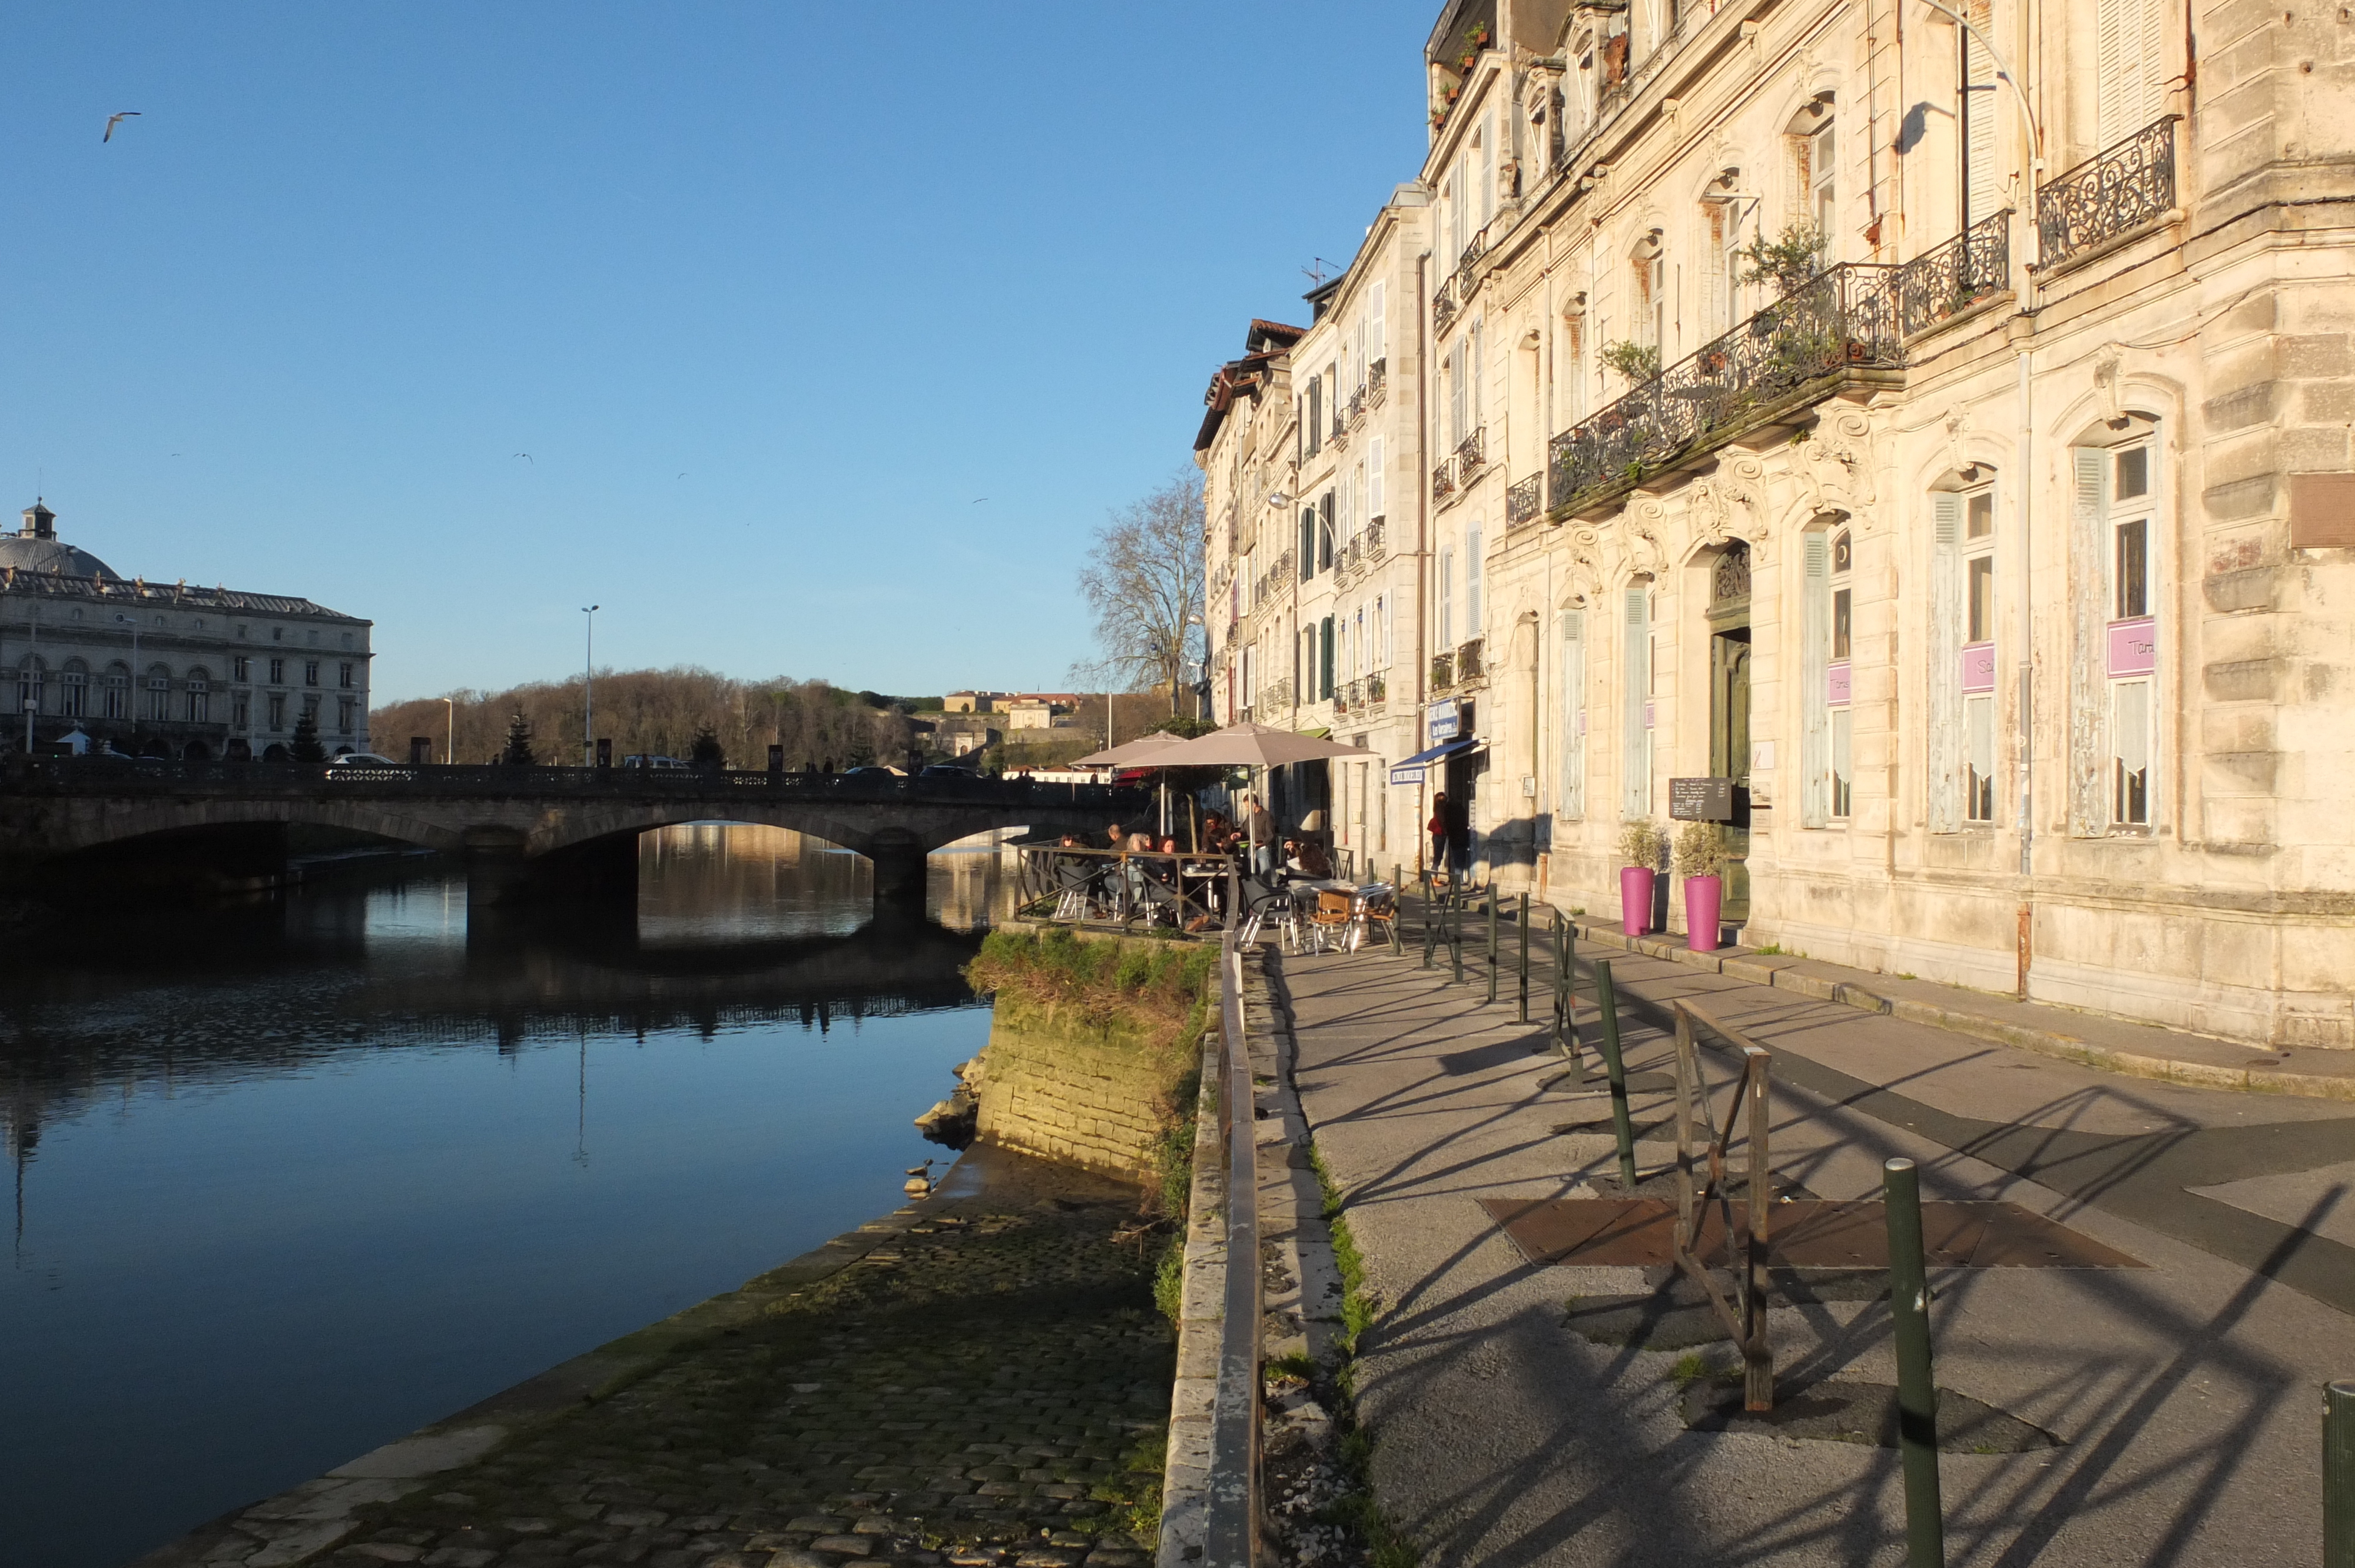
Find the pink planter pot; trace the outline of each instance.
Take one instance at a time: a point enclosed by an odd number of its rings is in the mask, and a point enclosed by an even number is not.
[[[1688,934],[1688,949],[1698,952],[1712,951],[1718,948],[1723,883],[1719,875],[1689,876],[1683,880]]]
[[[1623,934],[1630,936],[1640,935],[1648,931],[1656,872],[1649,867],[1627,866],[1621,870],[1623,920]]]

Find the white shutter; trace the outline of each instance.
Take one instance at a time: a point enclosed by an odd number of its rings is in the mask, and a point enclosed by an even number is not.
[[[1384,502],[1383,440],[1379,435],[1369,440],[1368,451],[1368,471],[1367,514],[1369,518],[1385,516]]]
[[[1966,94],[1969,217],[1974,225],[1999,210],[2002,205],[1997,136],[1998,83],[1992,60],[1978,38],[1966,32],[1966,80],[1976,89]],[[1987,0],[1977,0],[1968,9],[1972,21],[1984,30],[1992,27],[1992,7]]]
[[[1926,816],[1930,832],[1953,833],[1961,828],[1961,620],[1963,612],[1960,555],[1962,496],[1943,491],[1933,495],[1934,534],[1930,577],[1930,635],[1928,640],[1927,695]]]
[[[2107,728],[2106,625],[2110,588],[2104,471],[2108,453],[2097,449],[2076,449],[2073,453],[2074,468],[2069,586],[2073,636],[2069,651],[2070,689],[2068,791],[2071,833],[2083,837],[2105,832],[2109,821],[2105,736]]]
[[[2102,148],[2111,146],[2158,118],[2163,100],[2164,16],[2160,0],[2096,0],[2097,141]]]
[[[1496,210],[1497,194],[1496,130],[1493,117],[1484,117],[1479,131],[1479,142],[1481,149],[1480,174],[1481,189],[1478,211],[1483,227],[1492,219]]]
[[[1466,376],[1469,387],[1470,422],[1464,434],[1467,436],[1484,424],[1483,392],[1483,321],[1475,321],[1465,342]]]
[[[1584,815],[1585,642],[1583,609],[1572,609],[1561,615],[1563,651],[1561,663],[1562,745],[1561,776],[1554,792],[1557,816],[1573,819]]]
[[[1369,355],[1371,360],[1386,361],[1386,290],[1384,281],[1377,280],[1371,285],[1369,294]]]
[[[1708,231],[1707,272],[1709,333],[1715,334],[1730,326],[1729,295],[1732,281],[1728,274],[1729,262],[1726,249],[1726,233],[1730,218],[1730,204],[1719,201],[1704,203]]]
[[[1622,817],[1638,818],[1649,815],[1651,800],[1649,728],[1646,712],[1649,700],[1651,654],[1646,587],[1639,586],[1627,588],[1625,598],[1625,641],[1623,690]]]

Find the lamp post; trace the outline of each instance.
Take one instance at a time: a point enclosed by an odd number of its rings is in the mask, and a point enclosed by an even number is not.
[[[139,657],[139,623],[136,615],[118,613],[116,621],[128,625],[131,638],[132,652],[128,701],[131,733],[134,742],[138,729],[138,712],[142,678]]]
[[[583,768],[594,766],[593,723],[593,615],[602,606],[593,604],[581,609],[585,618],[584,653],[584,741]]]
[[[446,696],[442,699],[445,704],[445,765],[454,763],[454,699]]]
[[[33,752],[35,717],[38,705],[37,698],[27,697],[23,701],[26,726],[25,752],[29,757]]]

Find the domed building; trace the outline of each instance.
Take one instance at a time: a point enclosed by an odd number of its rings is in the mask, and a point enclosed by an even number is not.
[[[94,555],[56,536],[56,514],[37,499],[15,536],[0,535],[0,693],[14,674],[13,708],[0,718],[0,748],[40,751],[101,749],[188,760],[284,758],[306,713],[327,755],[368,749],[369,622],[295,597],[126,579]]]

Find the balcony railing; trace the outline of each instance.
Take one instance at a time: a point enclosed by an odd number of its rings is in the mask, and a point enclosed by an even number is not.
[[[1268,601],[1278,589],[1289,584],[1294,571],[1294,555],[1288,550],[1279,556],[1268,572],[1256,578],[1253,588],[1252,606],[1254,609]]]
[[[1459,483],[1468,485],[1472,477],[1484,465],[1484,428],[1476,427],[1460,443],[1455,451],[1456,466],[1459,477]]]
[[[2009,235],[2013,212],[2009,208],[1977,222],[1963,233],[1899,268],[1895,279],[1900,334],[1908,337],[1944,322],[2009,286]]]
[[[1510,486],[1507,493],[1506,511],[1508,528],[1520,526],[1539,515],[1542,509],[1542,473],[1530,475]]]
[[[1444,333],[1457,313],[1459,302],[1454,289],[1453,278],[1442,282],[1434,291],[1432,302],[1433,326],[1434,334]]]
[[[1293,681],[1287,676],[1262,689],[1254,707],[1258,711],[1270,713],[1293,706]]]
[[[2054,179],[2039,191],[2040,270],[2048,269],[2158,219],[2176,205],[2176,167],[2174,125],[2177,116],[2168,115]]]
[[[1831,377],[1859,372],[1903,367],[1894,266],[1848,262],[1828,269],[1736,327],[1550,440],[1548,487],[1554,506],[1584,503],[1631,487],[1682,453],[1729,437],[1785,401],[1829,393]]]
[[[1454,294],[1459,303],[1467,301],[1476,285],[1478,278],[1478,265],[1488,248],[1488,229],[1485,227],[1472,237],[1460,256],[1453,275]]]
[[[1363,533],[1368,563],[1380,561],[1385,554],[1385,535],[1386,516],[1377,515],[1369,520]]]
[[[1457,685],[1466,684],[1484,678],[1484,639],[1475,638],[1461,644],[1455,653],[1455,673]]]
[[[1433,694],[1443,694],[1453,689],[1455,683],[1455,661],[1453,653],[1440,653],[1433,656],[1431,662],[1429,686]]]
[[[1369,400],[1379,403],[1385,388],[1386,377],[1386,358],[1379,358],[1372,361],[1369,368],[1366,390]]]
[[[1369,706],[1378,706],[1386,703],[1386,674],[1375,673],[1365,678],[1364,688],[1365,701]]]
[[[1432,470],[1432,494],[1434,501],[1454,493],[1456,487],[1453,460],[1444,460]]]
[[[1353,681],[1337,683],[1334,690],[1333,702],[1337,715],[1346,714],[1364,706],[1362,683]]]

